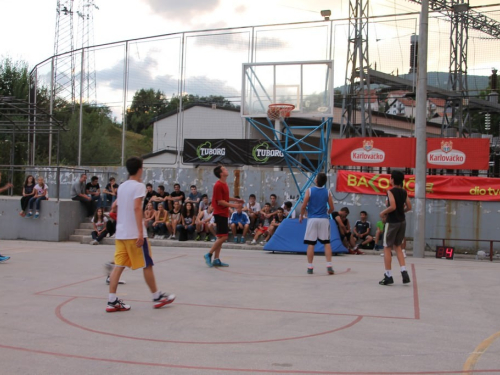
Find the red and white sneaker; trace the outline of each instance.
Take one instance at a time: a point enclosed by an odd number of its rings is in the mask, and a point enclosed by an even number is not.
[[[175,299],[176,298],[175,294],[164,293],[160,293],[160,294],[159,298],[153,300],[154,306],[153,304],[153,308],[160,308],[168,304],[172,303]]]
[[[117,299],[113,302],[108,302],[106,309],[106,312],[110,312],[127,311],[131,309],[131,306],[129,305],[124,304],[122,300]]]

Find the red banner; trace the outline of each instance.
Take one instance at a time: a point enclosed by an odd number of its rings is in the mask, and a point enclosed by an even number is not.
[[[494,178],[469,177],[455,176],[439,176],[431,175],[426,177],[426,198],[435,199],[467,200],[476,201],[500,201],[500,179]],[[342,170],[337,172],[337,181],[336,190],[339,192],[344,192],[375,195],[385,195],[390,188],[390,174],[379,174],[343,171]],[[414,197],[415,189],[415,175],[405,175],[404,187],[407,191],[410,197]]]
[[[332,140],[331,165],[411,168],[415,168],[416,138],[348,138]],[[489,166],[489,140],[480,138],[428,138],[427,143],[427,168],[440,169],[454,169],[487,170]]]

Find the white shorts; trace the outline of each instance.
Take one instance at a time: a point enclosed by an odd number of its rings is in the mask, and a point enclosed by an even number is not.
[[[318,242],[325,244],[330,243],[330,237],[331,233],[330,228],[330,219],[326,218],[308,218],[307,223],[306,232],[304,238],[304,244],[314,245]]]

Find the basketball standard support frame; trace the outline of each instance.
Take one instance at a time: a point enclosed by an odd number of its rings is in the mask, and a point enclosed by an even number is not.
[[[292,211],[295,210],[296,206],[303,200],[305,193],[314,181],[318,173],[322,171],[327,172],[328,158],[329,153],[328,150],[333,118],[330,117],[322,119],[319,125],[291,126],[286,122],[285,118],[280,118],[279,120],[282,130],[277,130],[271,119],[267,118],[267,123],[259,121],[254,118],[247,118],[247,120],[266,140],[283,153],[288,168],[293,178],[299,194],[299,198],[293,207]],[[306,177],[306,183],[301,186],[297,180],[294,171],[299,171],[302,175]],[[310,142],[310,138],[319,132],[319,145],[315,145]],[[307,130],[306,134],[302,136],[297,136],[293,134],[292,130]],[[317,156],[317,166],[312,161],[310,156]],[[305,160],[302,162],[296,159],[296,155],[302,156]],[[272,136],[268,135],[265,130],[271,131]],[[303,149],[304,145],[308,150]]]

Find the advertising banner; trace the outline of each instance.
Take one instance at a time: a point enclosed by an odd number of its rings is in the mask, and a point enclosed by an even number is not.
[[[486,138],[427,138],[427,168],[448,169],[488,170],[489,166],[490,140]]]
[[[494,178],[469,177],[455,176],[441,176],[431,175],[426,177],[426,198],[433,199],[469,200],[474,201],[500,201],[500,179]],[[390,174],[380,174],[356,172],[344,171],[342,170],[337,172],[337,182],[336,191],[343,192],[377,195],[386,195],[386,191],[390,189]],[[415,175],[405,175],[404,187],[407,191],[410,197],[414,197],[415,189]]]
[[[387,167],[403,168],[414,166],[415,150],[415,138],[357,138],[337,139],[332,141],[331,161],[331,165],[360,166]]]
[[[409,168],[415,168],[416,138],[350,138],[332,140],[331,165]],[[480,138],[427,138],[427,168],[438,169],[454,169],[487,170],[489,161],[489,140]]]
[[[241,139],[184,139],[183,163],[204,164],[217,164],[219,163],[231,165],[282,165],[286,164],[284,154],[270,142],[265,140]]]

